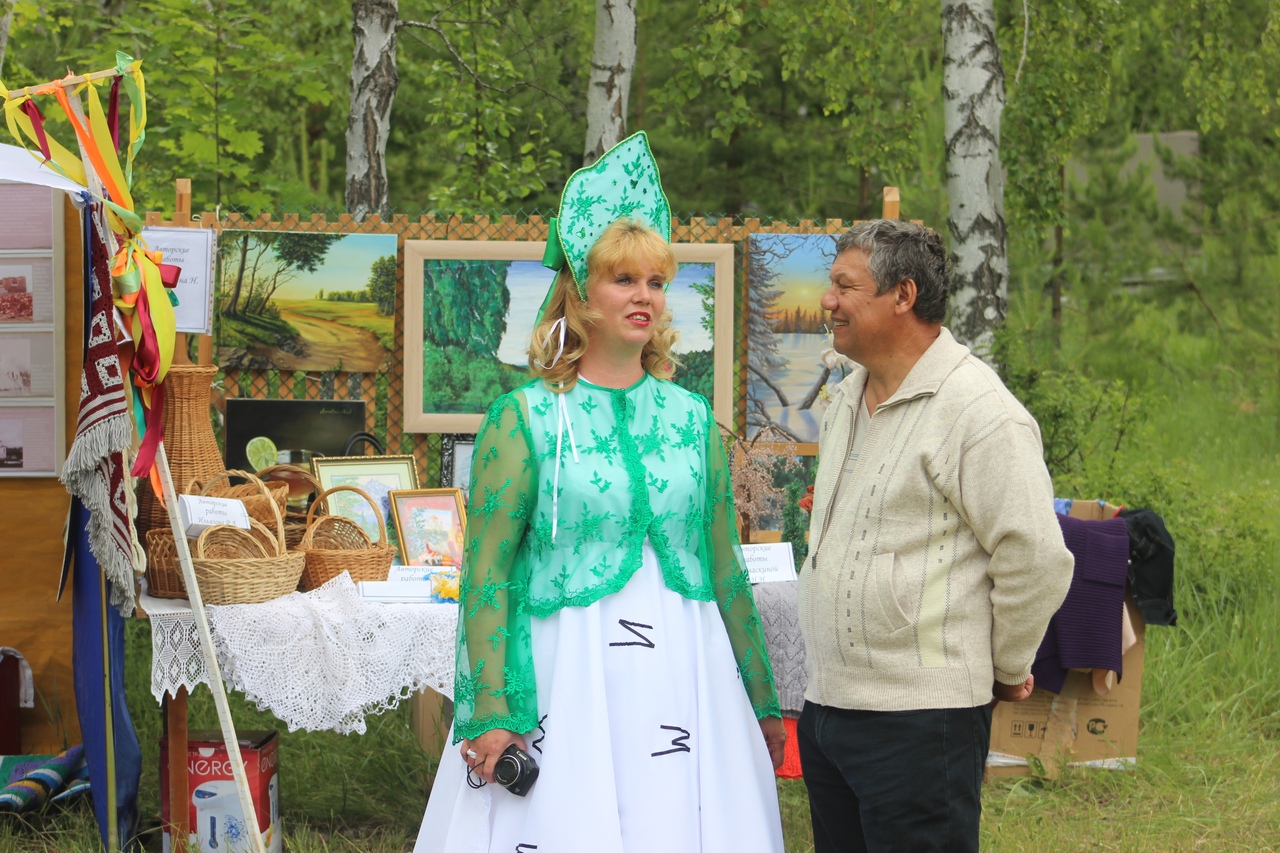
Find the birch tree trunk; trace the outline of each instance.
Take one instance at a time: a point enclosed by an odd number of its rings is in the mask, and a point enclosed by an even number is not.
[[[996,37],[993,0],[943,0],[942,25],[944,43],[943,84],[947,185],[949,200],[948,224],[954,267],[950,330],[981,357],[990,361],[994,329],[1002,323],[1006,314],[1008,270],[1007,239],[1003,208],[1004,179],[1000,159],[1000,124],[1004,101],[1003,67]]]
[[[351,69],[351,91],[349,121],[346,136],[347,150],[345,200],[347,210],[359,219],[370,213],[386,215],[389,211],[389,196],[385,160],[385,152],[390,129],[390,115],[398,83],[396,62],[398,13],[398,0],[352,0],[354,51]]]
[[[636,57],[636,0],[596,0],[596,19],[595,38],[587,98],[587,126],[584,150],[584,165],[591,165],[610,148],[624,138],[630,86]]]
[[[5,10],[2,17],[0,15],[0,74],[3,74],[4,64],[4,60],[13,16],[14,4],[13,0],[0,0],[0,7]]]

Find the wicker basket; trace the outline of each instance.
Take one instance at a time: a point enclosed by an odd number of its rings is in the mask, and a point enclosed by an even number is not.
[[[213,366],[185,365],[174,364],[170,367],[164,382],[165,395],[162,419],[164,441],[174,484],[181,486],[194,479],[207,480],[225,468],[210,418],[211,390],[218,368]],[[136,523],[140,537],[152,529],[169,530],[169,520],[166,509],[154,494],[149,480],[143,477],[138,485],[138,511]]]
[[[225,470],[204,481],[192,479],[185,493],[218,498],[242,500],[249,517],[269,527],[282,518],[286,510],[289,485],[283,481],[264,483],[255,476],[236,470]],[[249,481],[238,485],[231,484],[231,477],[239,477]]]
[[[246,478],[258,491],[263,504],[274,514],[270,527],[253,519],[249,531],[222,525],[207,528],[196,541],[193,565],[204,603],[218,605],[266,602],[294,591],[305,566],[303,553],[287,550],[283,534],[283,516],[264,483],[255,476],[233,471],[229,474]]]
[[[178,557],[175,540],[169,527],[156,527],[146,532],[145,537],[146,541],[147,563],[145,574],[148,594],[154,597],[169,599],[187,599],[187,593]]]
[[[320,494],[308,514],[308,526],[298,550],[306,556],[306,566],[302,576],[302,589],[315,590],[344,571],[349,572],[353,581],[386,581],[395,552],[389,544],[381,509],[368,493],[354,486],[337,486]],[[377,542],[372,542],[362,528],[353,521],[339,515],[315,516],[316,509],[328,496],[340,491],[353,491],[370,504],[378,521],[380,536]]]
[[[287,464],[278,464],[263,469],[256,473],[258,477],[268,483],[278,482],[303,481],[311,486],[313,495],[319,495],[324,489],[311,472],[299,466]],[[297,549],[306,531],[308,523],[308,512],[297,508],[287,506],[284,518],[286,544],[290,550]],[[328,511],[327,502],[317,497],[313,503],[319,506],[319,513],[327,515]]]

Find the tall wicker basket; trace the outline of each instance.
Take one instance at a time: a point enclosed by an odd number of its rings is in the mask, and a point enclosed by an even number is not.
[[[164,383],[164,403],[163,418],[164,442],[174,483],[180,488],[194,480],[206,481],[225,470],[210,420],[210,389],[217,371],[215,366],[183,365],[171,365]],[[139,482],[137,526],[139,537],[145,538],[147,531],[156,528],[168,529],[169,523],[166,509],[153,492],[149,479],[144,477]]]

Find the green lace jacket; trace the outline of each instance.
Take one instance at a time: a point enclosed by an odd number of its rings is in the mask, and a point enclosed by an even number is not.
[[[461,582],[455,694],[455,741],[499,727],[522,733],[534,729],[539,719],[529,620],[548,616],[567,606],[586,606],[622,588],[640,566],[645,538],[653,545],[667,586],[687,598],[718,603],[746,691],[758,717],[781,715],[759,618],[739,547],[726,454],[707,400],[670,382],[647,376],[627,389],[603,388],[581,380],[561,396],[536,380],[498,399],[487,412],[474,450],[465,557]]]

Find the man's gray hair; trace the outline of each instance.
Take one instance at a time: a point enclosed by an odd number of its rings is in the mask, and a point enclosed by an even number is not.
[[[940,234],[933,230],[910,222],[880,219],[859,223],[840,237],[836,244],[837,256],[854,248],[864,253],[869,271],[876,282],[878,292],[884,294],[908,277],[917,283],[917,295],[913,310],[919,319],[928,323],[941,323],[946,315],[950,286],[950,265],[947,252]]]

